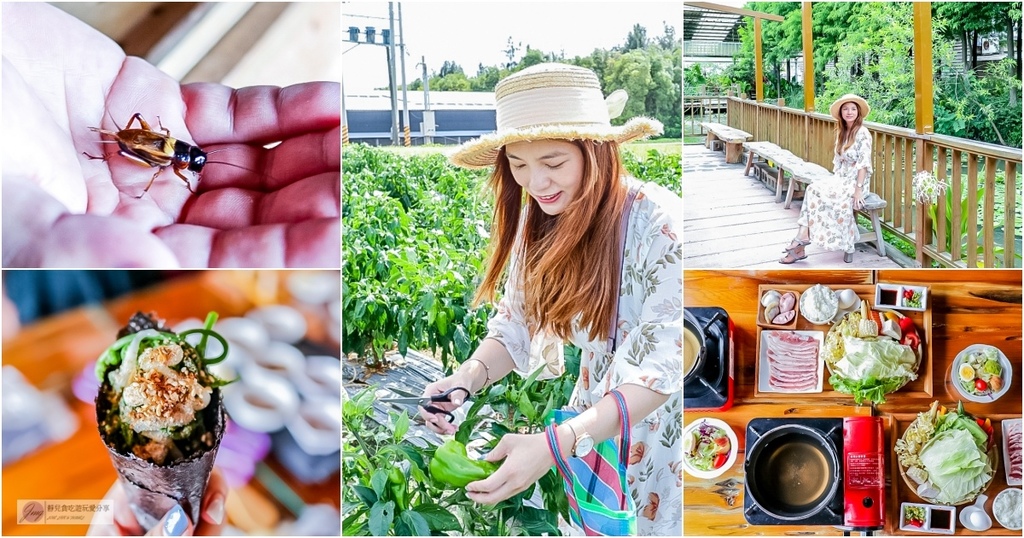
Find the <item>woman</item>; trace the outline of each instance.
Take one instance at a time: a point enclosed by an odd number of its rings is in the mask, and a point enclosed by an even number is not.
[[[863,207],[872,170],[871,159],[871,135],[862,122],[871,109],[863,98],[853,94],[846,94],[835,101],[830,108],[830,113],[838,122],[834,149],[833,170],[834,176],[828,180],[816,181],[807,188],[798,221],[799,228],[796,236],[784,250],[786,254],[779,263],[790,264],[806,258],[805,247],[812,243],[827,250],[843,250],[845,263],[852,263],[855,246],[859,233],[853,211]]]
[[[559,451],[566,458],[585,455],[590,441],[599,442],[619,434],[620,421],[612,389],[623,394],[633,426],[628,481],[637,505],[639,534],[678,535],[681,530],[681,352],[682,344],[680,198],[666,189],[626,178],[619,159],[618,144],[660,133],[661,123],[647,118],[634,118],[620,128],[609,125],[625,104],[625,92],[617,91],[604,101],[596,74],[587,69],[561,64],[539,64],[503,79],[496,87],[498,131],[463,145],[450,157],[455,165],[471,168],[494,166],[489,183],[496,194],[490,261],[476,299],[491,300],[504,275],[504,291],[486,339],[453,375],[425,387],[429,396],[459,385],[474,393],[516,369],[522,375],[561,359],[562,342],[571,341],[582,349],[580,375],[570,403],[589,408],[554,428]],[[526,489],[555,465],[545,434],[507,434],[485,458],[506,463],[489,478],[466,485],[467,497],[484,504],[494,504]],[[621,217],[629,188],[640,188],[629,213],[624,245],[619,241]],[[440,433],[454,433],[455,427],[440,416],[420,410],[429,428]],[[446,410],[457,408],[465,396],[458,390]],[[608,338],[618,341],[614,354]]]

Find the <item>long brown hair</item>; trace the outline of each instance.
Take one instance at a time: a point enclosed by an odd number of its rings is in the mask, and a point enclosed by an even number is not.
[[[835,153],[840,156],[854,143],[856,135],[863,123],[862,111],[860,106],[855,101],[848,101],[840,106],[839,119],[836,131]],[[847,103],[854,103],[857,109],[857,116],[853,123],[849,128],[842,117],[842,107]]]
[[[627,189],[621,178],[623,169],[616,142],[572,141],[582,152],[584,161],[581,184],[576,196],[560,215],[545,214],[532,197],[525,196],[522,188],[514,179],[504,148],[500,150],[489,183],[495,194],[491,250],[485,276],[474,301],[493,300],[514,248],[518,259],[516,275],[524,291],[524,311],[531,335],[542,328],[566,340],[573,331],[573,321],[579,316],[578,327],[588,331],[592,339],[608,339],[608,322],[618,301],[619,287],[617,276],[619,225]],[[524,205],[528,205],[519,243],[515,241]]]

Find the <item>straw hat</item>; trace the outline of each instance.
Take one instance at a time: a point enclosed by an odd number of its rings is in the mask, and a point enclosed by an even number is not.
[[[644,117],[634,117],[622,126],[612,126],[609,120],[621,114],[628,97],[625,91],[617,90],[604,99],[598,78],[591,70],[566,64],[546,63],[527,68],[500,80],[495,89],[497,131],[462,144],[448,157],[453,164],[466,168],[483,168],[493,165],[500,149],[509,143],[548,139],[613,141],[622,143],[659,134],[664,130],[660,121]]]
[[[830,107],[830,113],[836,120],[841,122],[840,109],[843,104],[847,102],[852,102],[856,103],[860,111],[860,117],[864,120],[870,111],[870,107],[865,99],[855,94],[845,94],[836,100]]]

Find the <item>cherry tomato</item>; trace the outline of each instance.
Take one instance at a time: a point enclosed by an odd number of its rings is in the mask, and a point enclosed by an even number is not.
[[[984,380],[980,379],[976,379],[975,382],[975,386],[976,390],[980,391],[984,391],[988,389],[988,385]]]
[[[728,453],[719,453],[715,458],[713,462],[713,468],[716,469],[721,468],[726,462],[728,458]]]

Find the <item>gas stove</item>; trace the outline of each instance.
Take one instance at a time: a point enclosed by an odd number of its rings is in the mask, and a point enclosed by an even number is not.
[[[719,315],[708,327],[705,333],[706,356],[702,369],[683,385],[683,408],[688,411],[721,411],[731,408],[733,401],[733,334],[734,326],[724,309],[717,307],[686,307],[687,311],[694,315],[702,327],[718,313]]]

